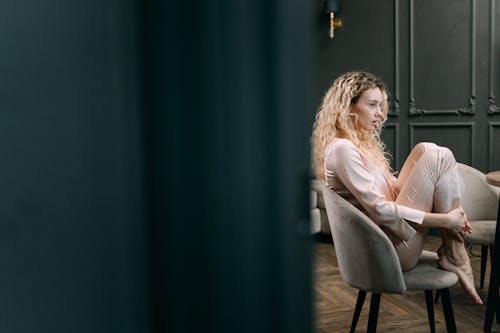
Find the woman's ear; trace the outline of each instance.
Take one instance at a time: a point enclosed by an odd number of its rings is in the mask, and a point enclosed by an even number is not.
[[[353,104],[350,104],[349,107],[349,113],[352,114],[354,113],[353,108]]]

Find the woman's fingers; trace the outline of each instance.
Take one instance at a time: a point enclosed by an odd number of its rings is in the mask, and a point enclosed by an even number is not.
[[[472,231],[472,228],[468,220],[467,216],[464,211],[464,213],[463,217],[464,215],[465,225],[465,231],[469,233],[473,232]]]

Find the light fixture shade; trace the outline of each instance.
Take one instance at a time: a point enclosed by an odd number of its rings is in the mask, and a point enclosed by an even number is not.
[[[338,0],[326,0],[324,1],[325,13],[329,13],[333,11],[333,12],[337,13],[339,9],[339,5]]]

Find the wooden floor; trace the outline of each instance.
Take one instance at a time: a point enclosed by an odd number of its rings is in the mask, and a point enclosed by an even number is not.
[[[340,278],[333,246],[324,239],[314,241],[314,248],[314,305],[315,309],[314,324],[317,333],[349,332],[353,312],[358,291],[347,286]],[[382,294],[377,332],[400,332],[411,333],[430,332],[429,328],[423,291],[410,291],[403,295],[396,295]],[[485,306],[475,305],[467,297],[462,290],[459,283],[451,289],[451,296],[457,328],[458,332],[482,332],[485,310]],[[473,246],[470,250],[472,266],[474,270],[477,288],[479,284],[480,247]],[[436,332],[446,332],[446,328],[442,310],[441,301],[435,307]],[[369,297],[368,295],[355,332],[366,332],[369,303]],[[436,237],[429,237],[426,249],[435,250],[440,246],[440,239]],[[485,287],[478,291],[485,302],[488,288],[489,266],[486,273]],[[500,324],[493,324],[492,332],[500,332]]]

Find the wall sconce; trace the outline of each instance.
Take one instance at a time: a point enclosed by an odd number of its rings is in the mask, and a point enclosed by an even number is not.
[[[343,24],[342,20],[338,19],[335,18],[335,13],[338,13],[339,7],[338,0],[324,0],[324,5],[325,13],[329,14],[330,23],[329,24],[329,38],[332,39],[334,38],[335,32],[336,29],[340,29],[343,25]]]

